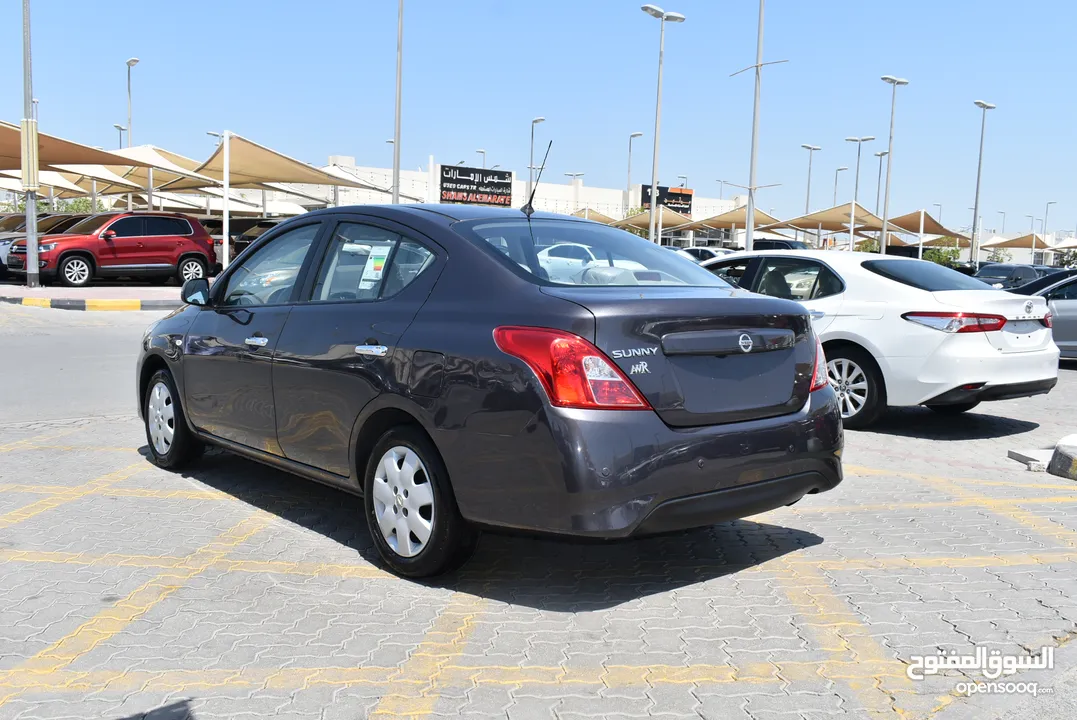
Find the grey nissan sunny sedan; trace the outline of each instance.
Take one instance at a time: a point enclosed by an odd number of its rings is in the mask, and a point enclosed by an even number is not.
[[[734,288],[695,264],[633,235],[596,223],[547,214],[458,205],[338,207],[293,218],[260,237],[213,283],[191,279],[182,290],[187,305],[154,325],[144,335],[136,376],[138,400],[153,461],[174,469],[197,460],[206,442],[294,473],[360,494],[373,541],[385,563],[399,574],[416,577],[445,572],[467,559],[482,527],[617,539],[698,527],[770,510],[840,483],[843,429],[820,346],[803,307],[790,301],[759,296]]]

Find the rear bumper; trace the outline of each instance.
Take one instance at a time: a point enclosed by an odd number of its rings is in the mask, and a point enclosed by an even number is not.
[[[535,532],[606,538],[617,538],[699,527],[763,512],[794,502],[807,493],[829,490],[841,482],[842,426],[834,392],[828,387],[813,393],[803,409],[786,416],[723,425],[672,429],[653,412],[546,409],[514,435],[463,432],[434,438],[445,458],[462,515],[479,524]]]
[[[924,405],[942,405],[1021,398],[1049,393],[1057,383],[1057,377],[1053,377],[1036,381],[990,385],[986,385],[976,388],[957,388],[944,393],[925,402]]]

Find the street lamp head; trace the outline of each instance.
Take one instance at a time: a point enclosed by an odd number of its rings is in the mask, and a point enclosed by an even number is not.
[[[837,167],[837,172],[848,170],[848,167],[843,166],[838,168]]]
[[[664,10],[657,6],[652,4],[646,4],[641,7],[641,10],[650,15],[661,20],[665,14]]]
[[[477,149],[476,152],[477,153],[485,154],[486,153],[485,149]]]
[[[888,155],[890,151],[881,151],[874,153],[875,156],[880,158]]]
[[[466,163],[464,162],[466,161],[462,160],[455,164],[458,166],[462,166]]]
[[[973,103],[978,107],[985,110],[995,109],[996,105],[981,100],[977,100]]]
[[[677,23],[684,22],[686,18],[683,14],[675,12],[667,12],[665,15],[665,20],[669,22]]]
[[[545,121],[545,117],[540,116],[533,119],[532,121],[532,125],[541,123]]]
[[[126,61],[126,65],[129,67],[133,67],[139,63],[139,59],[137,58],[131,58]]]
[[[122,131],[126,131],[128,129],[126,127],[120,124],[114,124],[114,128],[122,132]]]
[[[893,85],[898,86],[906,85],[910,82],[906,79],[898,78],[894,76],[890,75],[886,75],[881,77],[883,81]]]
[[[630,134],[630,138],[635,138],[644,136],[642,132],[634,132]]]
[[[216,132],[212,131],[207,131],[206,134],[213,137],[219,138],[221,137],[221,133]],[[117,128],[120,126],[116,126]]]
[[[816,151],[821,150],[821,147],[808,144],[802,144],[801,146],[802,148],[807,149],[811,151]]]
[[[385,141],[388,144],[395,144],[395,139],[390,138]]]

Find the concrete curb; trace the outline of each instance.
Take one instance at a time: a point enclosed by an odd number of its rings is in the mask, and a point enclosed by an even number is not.
[[[1050,474],[1077,481],[1077,435],[1069,435],[1059,440],[1055,447],[1047,469]]]
[[[129,311],[168,310],[175,309],[182,306],[182,301],[161,299],[151,300],[127,299],[83,299],[61,298],[13,297],[0,296],[0,302],[25,306],[69,310],[92,311]]]

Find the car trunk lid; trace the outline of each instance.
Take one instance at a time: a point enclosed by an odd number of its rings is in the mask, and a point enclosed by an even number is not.
[[[1007,319],[1001,330],[983,333],[990,344],[1001,353],[1033,352],[1048,347],[1051,342],[1051,330],[1043,324],[1042,319],[1048,312],[1046,301],[1041,297],[1029,297],[998,290],[954,290],[931,293],[940,304],[959,312],[997,315]]]
[[[666,423],[672,426],[686,427],[752,420],[797,412],[808,399],[816,351],[808,313],[796,303],[725,288],[678,288],[641,286],[629,288],[546,287],[542,291],[586,307],[596,318],[595,345],[617,364]]]

